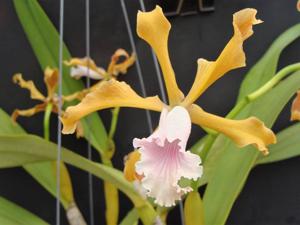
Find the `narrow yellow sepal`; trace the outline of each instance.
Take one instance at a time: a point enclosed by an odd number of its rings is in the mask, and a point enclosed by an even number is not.
[[[156,8],[149,12],[138,12],[137,19],[137,32],[138,36],[146,41],[153,49],[156,54],[162,70],[165,83],[169,99],[169,104],[174,105],[179,102],[183,99],[183,95],[178,86],[176,81],[175,74],[170,61],[168,49],[168,41],[169,33],[171,26],[169,22],[163,13],[161,7],[156,6]]]

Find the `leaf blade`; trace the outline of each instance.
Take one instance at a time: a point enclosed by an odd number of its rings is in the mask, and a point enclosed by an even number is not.
[[[116,169],[97,163],[91,161],[65,148],[62,148],[62,160],[67,163],[85,171],[89,172],[98,177],[116,186],[130,198],[134,204],[142,220],[146,225],[150,225],[155,221],[157,214],[151,205],[136,193],[132,184],[125,179],[122,172]],[[14,166],[18,166],[29,163],[48,161],[52,161],[56,160],[57,152],[57,148],[56,144],[47,141],[35,135],[21,135],[15,136],[0,135],[0,168],[4,168],[8,167],[2,162],[2,155],[9,153],[11,158],[22,158],[23,155],[31,156],[33,158],[25,157],[22,163],[20,160],[16,165],[9,165],[10,167]]]
[[[0,196],[0,224],[11,225],[29,224],[32,225],[49,225],[48,223],[43,220],[32,213],[28,211],[14,203]]]
[[[119,225],[137,225],[138,223],[138,214],[136,210],[137,209],[132,209],[132,211],[131,209],[123,219]]]
[[[53,163],[49,162],[39,162],[41,163],[36,163],[23,165],[23,168],[42,186],[51,194],[55,197],[56,195],[56,179],[53,172]],[[0,135],[19,135],[26,134],[26,131],[20,126],[17,123],[13,122],[9,115],[7,115],[0,107]],[[64,208],[69,208],[68,207],[74,200],[72,188],[70,181],[67,181],[70,183],[66,186],[65,184],[62,190],[61,197],[61,202]],[[6,155],[2,155],[3,159],[2,164],[8,167],[10,166],[14,167],[18,162],[18,158],[13,159],[10,154],[11,153],[6,153]],[[65,179],[69,179],[67,168],[63,164],[61,171],[65,178]],[[24,154],[23,157],[27,157],[29,162],[32,157]],[[5,156],[8,160],[3,160]],[[20,167],[23,163],[19,163]],[[35,160],[32,161],[35,162]]]

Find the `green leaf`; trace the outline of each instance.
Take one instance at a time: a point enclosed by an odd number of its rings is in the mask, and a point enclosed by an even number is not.
[[[198,191],[193,191],[188,194],[186,200],[185,199],[184,209],[185,225],[204,225],[204,212],[202,200]]]
[[[24,129],[16,123],[14,123],[10,116],[4,111],[0,107],[0,135],[5,135],[5,134],[9,135],[20,134],[24,134],[26,133]]]
[[[251,169],[254,165],[259,154],[257,150],[250,146],[239,150],[232,142],[228,140],[229,144],[224,148],[215,162],[216,166],[211,176],[204,196],[205,216],[206,225],[224,225],[231,209],[247,178]],[[255,116],[262,120],[268,127],[272,126],[280,112],[289,100],[300,87],[300,72],[296,72],[280,83],[268,93],[246,107],[238,116],[238,118],[244,118],[250,116],[250,115]]]
[[[42,163],[27,164],[22,167],[41,185],[50,193],[55,197],[56,195],[56,178],[53,172],[53,163],[47,162],[40,162]],[[26,133],[22,127],[17,124],[18,123],[13,122],[9,115],[7,115],[0,107],[0,135],[21,135]],[[61,194],[61,202],[64,208],[68,208],[68,205],[73,202],[70,202],[70,198],[66,197],[69,195]],[[5,162],[7,166],[11,165],[14,166],[20,159],[22,166],[22,159],[16,158],[12,161]],[[11,156],[6,156],[9,157]]]
[[[135,208],[131,210],[127,213],[127,214],[123,219],[119,225],[137,225],[138,223],[138,213],[136,209]]]
[[[276,72],[277,68],[278,61],[281,53],[290,43],[297,39],[300,35],[300,24],[298,24],[293,26],[280,35],[272,44],[265,54],[263,56],[250,70],[246,75],[241,85],[238,100],[240,100],[244,97],[257,89],[264,84],[273,77]]]
[[[217,165],[216,162],[218,159],[222,154],[223,148],[224,148],[229,145],[229,143],[227,139],[224,135],[221,135],[217,137],[213,143],[212,147],[210,148],[207,156],[203,163],[203,174],[201,178],[197,181],[197,187],[203,186],[204,185],[208,183]]]
[[[201,159],[202,158],[201,154],[203,153],[203,150],[205,146],[205,144],[207,140],[208,136],[207,135],[203,137],[198,140],[190,149],[190,150],[192,153],[200,155]]]
[[[35,215],[19,206],[14,203],[11,202],[2,197],[0,197],[0,224],[5,225],[22,225],[26,224],[35,225],[50,225]]]
[[[59,36],[57,31],[39,4],[36,0],[13,0],[17,14],[29,41],[43,71],[48,66],[58,68]],[[93,146],[101,153],[108,149],[107,133],[97,113],[93,113],[81,121],[84,131],[85,138],[89,140]],[[81,90],[85,87],[82,82],[71,78],[68,67],[64,66],[62,79],[63,94],[68,95]],[[71,58],[70,53],[64,44],[63,55],[64,60],[67,60]]]
[[[300,155],[300,123],[297,123],[285,129],[277,134],[277,144],[270,147],[270,154],[266,156],[263,156],[259,155],[258,160],[257,158],[256,164],[262,164],[271,163],[287,159],[298,156]]]
[[[36,163],[47,161],[55,161],[57,156],[57,148],[56,144],[47,141],[37,136],[27,134],[29,135],[16,135],[12,136],[6,135],[0,135],[0,155],[1,153],[0,162],[0,168],[4,168],[20,166],[27,164]],[[97,175],[101,178],[117,184],[122,187],[122,190],[130,195],[135,192],[133,188],[130,183],[123,178],[123,174],[119,171],[115,169],[110,168],[100,164],[94,163],[75,153],[64,148],[62,150],[62,159],[66,162],[81,168],[83,164],[86,171],[86,166],[93,169],[93,171],[97,170]]]
[[[30,163],[37,163],[45,161],[55,161],[57,156],[57,148],[56,144],[47,141],[37,136],[31,135],[8,136],[0,135],[0,168],[19,166]],[[89,172],[98,177],[116,186],[130,198],[134,204],[144,224],[148,225],[152,225],[157,215],[152,206],[135,192],[133,185],[125,179],[122,172],[113,168],[97,163],[91,161],[69,150],[62,148],[62,160],[65,162],[85,171]]]

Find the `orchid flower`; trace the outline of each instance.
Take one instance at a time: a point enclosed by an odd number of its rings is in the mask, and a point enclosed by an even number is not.
[[[64,61],[66,65],[71,67],[70,75],[76,79],[80,79],[82,77],[88,77],[92,79],[101,80],[89,88],[77,92],[69,96],[68,95],[68,100],[78,99],[79,100],[83,99],[88,93],[95,89],[104,81],[112,79],[116,79],[119,74],[125,74],[128,68],[134,64],[135,60],[135,56],[134,52],[131,56],[123,49],[117,49],[111,58],[111,61],[106,71],[103,67],[98,67],[93,60],[86,57],[84,58],[73,58],[68,61]],[[122,57],[126,58],[123,61],[119,62]]]
[[[204,59],[198,59],[198,69],[193,86],[185,98],[177,84],[175,76],[170,60],[168,50],[168,38],[171,25],[164,15],[160,7],[158,5],[152,12],[139,12],[137,18],[137,32],[140,37],[150,44],[157,56],[162,69],[169,100],[169,106],[164,103],[156,96],[143,98],[136,93],[128,84],[114,80],[104,81],[95,89],[85,96],[79,104],[75,106],[68,107],[62,117],[63,128],[62,133],[69,134],[75,131],[78,121],[83,117],[95,111],[113,107],[128,107],[139,108],[161,112],[165,109],[171,110],[174,106],[179,106],[183,107],[188,111],[193,123],[222,133],[229,137],[240,147],[252,144],[266,155],[268,152],[267,145],[271,144],[276,142],[276,137],[272,131],[264,126],[263,122],[254,117],[240,120],[235,120],[223,118],[206,112],[200,107],[194,103],[208,87],[230,70],[245,66],[245,55],[243,49],[243,42],[253,34],[252,26],[262,22],[255,18],[256,14],[256,9],[245,9],[238,12],[233,15],[233,24],[234,34],[216,61],[208,61]]]
[[[19,116],[30,117],[40,112],[46,111],[48,104],[52,104],[51,111],[58,114],[58,109],[59,99],[56,93],[56,89],[58,84],[59,74],[57,69],[51,69],[50,67],[46,67],[44,71],[44,82],[47,88],[47,96],[44,96],[36,87],[32,80],[26,81],[23,79],[22,74],[18,73],[13,76],[13,82],[17,84],[22,88],[29,90],[31,99],[38,100],[42,102],[29,109],[22,110],[18,109],[15,109],[11,117],[15,122]],[[83,136],[83,129],[81,123],[78,123],[76,130],[76,137],[78,138]],[[62,96],[62,101],[68,102],[75,99],[72,94],[68,96]]]
[[[91,79],[100,80],[99,82],[95,84],[89,89],[85,89],[84,91],[76,93],[72,96],[75,98],[79,98],[80,100],[89,92],[94,89],[104,80],[116,79],[119,74],[123,74],[127,73],[127,69],[134,64],[135,60],[135,56],[134,52],[131,56],[123,49],[117,49],[113,55],[112,55],[110,63],[106,71],[103,67],[98,67],[93,60],[86,57],[84,58],[73,58],[68,61],[64,61],[66,65],[71,67],[70,75],[76,79],[80,79],[82,77],[90,77]],[[125,59],[120,62],[121,58]]]
[[[300,91],[297,91],[297,94],[295,98],[292,103],[291,112],[291,116],[290,120],[293,121],[300,121]]]
[[[25,81],[20,73],[13,76],[13,81],[18,84],[21,88],[27,89],[29,90],[31,99],[38,100],[42,102],[29,109],[23,110],[17,109],[12,113],[12,117],[15,122],[19,116],[23,116],[28,117],[32,116],[35,114],[46,110],[47,105],[51,103],[53,105],[52,110],[53,112],[57,113],[58,111],[58,98],[55,92],[58,82],[58,72],[56,69],[52,69],[48,67],[47,67],[44,72],[44,83],[46,84],[47,90],[47,96],[45,96],[38,90],[33,82],[34,81],[28,80],[30,81]]]
[[[252,26],[262,22],[256,19],[256,9],[245,9],[233,14],[233,22],[234,34],[216,61],[198,60],[198,69],[194,83],[186,98],[178,87],[173,69],[169,58],[168,47],[168,37],[171,26],[158,5],[152,12],[139,12],[137,18],[137,33],[143,39],[154,49],[162,69],[169,100],[169,105],[164,104],[157,96],[142,98],[126,83],[113,80],[103,82],[82,99],[81,103],[75,106],[68,107],[61,119],[64,127],[62,132],[66,134],[73,133],[79,120],[83,117],[95,111],[112,107],[128,107],[139,108],[161,112],[159,125],[156,131],[147,138],[135,139],[133,143],[138,150],[129,155],[129,158],[125,165],[125,177],[129,180],[139,180],[146,190],[147,195],[154,198],[156,203],[163,206],[171,206],[186,193],[192,190],[191,187],[180,187],[178,183],[182,177],[195,180],[202,176],[202,169],[200,157],[185,150],[191,127],[191,122],[204,127],[215,130],[228,136],[240,147],[252,144],[266,155],[268,152],[267,145],[277,142],[276,137],[272,131],[264,126],[263,122],[254,117],[241,120],[226,119],[206,112],[194,103],[208,87],[230,70],[244,66],[246,58],[242,46],[244,41],[253,34]]]

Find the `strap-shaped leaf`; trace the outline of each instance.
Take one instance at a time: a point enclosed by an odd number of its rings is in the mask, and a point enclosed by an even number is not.
[[[2,197],[0,197],[0,224],[5,225],[18,225],[22,224],[39,225],[49,225],[49,224],[37,216],[28,211],[14,203]]]
[[[55,197],[56,195],[56,178],[53,172],[53,163],[47,162],[40,162],[42,163],[27,164],[22,167],[33,177],[50,193]],[[0,107],[0,135],[19,135],[26,134],[26,132],[23,128],[13,121],[9,115],[7,115]],[[70,199],[70,193],[72,193],[72,187],[66,184],[66,186],[61,190],[67,193],[61,193],[61,202],[64,208],[68,208],[69,205],[74,202],[72,195]],[[15,158],[13,162],[8,161],[7,164],[14,166],[15,163],[18,163],[19,158]],[[65,174],[69,173],[64,165],[61,172]]]
[[[297,123],[285,129],[277,134],[277,139],[278,143],[270,148],[270,153],[272,153],[265,157],[261,156],[259,156],[256,162],[257,165],[262,164],[271,163],[283,160],[298,156],[300,156],[300,123]]]
[[[47,141],[35,135],[22,135],[14,136],[0,135],[0,168],[5,168],[9,167],[22,166],[22,165],[47,161],[52,161],[56,160],[57,154],[57,148],[56,144]],[[131,199],[139,213],[139,215],[145,225],[152,225],[157,215],[152,206],[135,192],[133,185],[125,179],[122,172],[113,168],[97,163],[91,161],[65,148],[62,148],[62,160],[65,162],[85,171],[89,172],[98,177],[106,181],[111,183],[117,187]]]
[[[54,67],[58,68],[59,36],[57,31],[39,4],[36,0],[13,0],[17,14],[28,39],[43,71],[48,66]],[[108,147],[107,134],[99,116],[95,112],[82,120],[82,124],[84,131],[85,137],[90,140],[93,146],[102,154]],[[71,78],[68,67],[64,66],[62,79],[63,94],[67,95],[83,89],[84,87],[81,81]],[[69,60],[71,57],[69,51],[64,44],[63,52],[64,60]]]
[[[132,209],[132,210],[127,213],[127,214],[123,219],[119,225],[137,225],[138,223],[138,214],[136,210],[137,209]]]
[[[209,182],[204,197],[205,219],[207,225],[224,225],[231,209],[247,178],[251,169],[254,165],[259,154],[254,148],[250,146],[243,149],[239,149],[232,143],[228,140],[229,144],[224,144],[225,148],[221,149],[220,156],[215,160],[216,166],[210,176]],[[296,72],[288,78],[283,81],[268,93],[256,101],[251,104],[238,115],[238,118],[244,118],[250,115],[256,116],[263,121],[268,127],[272,126],[280,112],[293,95],[300,87],[300,72]]]

